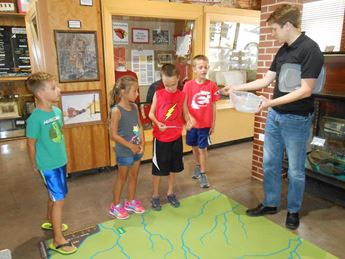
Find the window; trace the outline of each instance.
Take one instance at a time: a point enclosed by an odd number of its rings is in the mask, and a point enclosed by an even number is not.
[[[307,35],[318,43],[322,51],[339,51],[341,42],[343,28],[344,14],[345,4],[345,0],[321,0],[319,1],[315,1],[303,4],[302,25],[302,31],[305,31]]]

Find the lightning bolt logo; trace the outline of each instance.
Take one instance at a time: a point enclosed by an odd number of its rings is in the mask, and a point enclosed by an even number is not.
[[[166,114],[165,117],[165,121],[169,119],[167,118],[170,118],[175,109],[175,108],[177,104],[175,104],[170,108],[169,109]]]

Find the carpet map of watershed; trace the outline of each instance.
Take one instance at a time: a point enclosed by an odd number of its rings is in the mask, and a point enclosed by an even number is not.
[[[67,259],[82,258],[108,259],[113,258],[120,259],[124,258],[139,259],[168,259],[201,258],[205,259],[258,258],[310,258],[314,259],[323,258],[338,258],[276,224],[264,217],[251,218],[245,215],[245,207],[224,195],[214,190],[210,190],[181,200],[181,208],[174,208],[168,204],[163,205],[161,211],[148,210],[143,214],[132,214],[128,220],[112,220],[75,232],[66,235],[79,250],[74,254],[65,256],[46,248],[49,240],[40,242],[41,257],[54,259],[63,258]]]

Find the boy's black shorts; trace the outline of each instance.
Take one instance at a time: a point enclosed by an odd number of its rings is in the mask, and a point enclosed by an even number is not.
[[[171,142],[161,142],[155,138],[153,141],[153,154],[152,163],[153,161],[152,170],[152,174],[158,176],[169,176],[170,172],[175,173],[180,172],[184,170],[183,161],[183,149],[182,136],[176,140]]]

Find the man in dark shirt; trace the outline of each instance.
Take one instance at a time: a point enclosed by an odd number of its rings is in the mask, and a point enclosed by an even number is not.
[[[284,43],[277,53],[268,71],[264,77],[243,85],[225,87],[222,91],[223,95],[233,90],[258,90],[268,86],[277,78],[272,101],[262,96],[262,103],[258,111],[269,108],[265,128],[263,168],[264,176],[264,200],[258,207],[246,210],[247,216],[258,216],[277,213],[280,204],[281,186],[281,171],[284,147],[288,157],[288,187],[286,227],[290,229],[297,229],[299,225],[299,213],[303,199],[305,184],[305,171],[306,147],[310,132],[314,107],[312,92],[323,65],[323,55],[316,43],[300,31],[301,13],[297,6],[282,4],[274,11],[267,20],[272,30],[272,36],[280,42]],[[279,79],[283,64],[298,64],[301,68],[301,83],[299,88],[287,93],[279,90]]]
[[[153,97],[156,91],[164,88],[164,86],[162,81],[160,78],[160,80],[153,82],[149,87],[146,98],[146,102],[148,103],[152,103]]]

